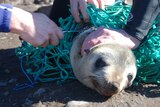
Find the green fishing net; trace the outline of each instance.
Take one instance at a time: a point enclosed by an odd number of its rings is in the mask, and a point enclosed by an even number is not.
[[[22,42],[22,46],[16,49],[16,53],[19,58],[21,62],[21,66],[22,70],[28,79],[31,84],[36,81],[44,82],[53,81],[64,81],[70,79],[75,79],[75,77],[72,71],[69,55],[75,33],[64,33],[64,39],[61,40],[58,46],[48,46],[45,48],[39,47],[35,47],[30,44],[26,42]],[[155,21],[150,30],[145,41],[135,50],[133,51],[135,54],[137,59],[138,73],[136,79],[140,84],[142,82],[147,83],[151,83],[160,84],[160,28],[157,24],[160,18],[159,16]],[[88,5],[87,11],[90,17],[91,21],[90,23],[95,27],[104,26],[107,28],[113,28],[117,29],[122,28],[124,27],[127,21],[131,7],[130,5],[126,5],[119,1],[114,4],[114,5],[105,7],[105,10],[98,9],[91,5]],[[66,31],[72,31],[78,29],[81,25],[82,24],[77,24],[74,20],[72,16],[70,16],[65,19],[60,18],[60,20],[61,28]]]

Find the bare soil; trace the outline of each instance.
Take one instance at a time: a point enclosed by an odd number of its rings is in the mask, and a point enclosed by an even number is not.
[[[16,55],[15,54],[15,49],[19,46],[21,46],[21,42],[19,40],[17,35],[10,33],[0,33],[0,94],[0,107],[61,107],[65,106],[66,103],[73,100],[78,101],[84,101],[89,102],[89,105],[85,107],[160,107],[160,86],[153,84],[140,84],[137,86],[133,86],[126,90],[120,94],[111,97],[107,97],[99,95],[98,93],[86,87],[80,83],[76,80],[70,80],[66,82],[61,84],[57,84],[56,82],[40,83],[36,84],[33,88],[28,88],[16,91],[14,90],[15,86],[21,83],[29,82],[25,76],[20,68],[19,61]],[[32,12],[36,10],[40,7],[44,7],[44,8],[40,10],[48,14],[49,11],[47,7],[50,5],[46,5],[36,5],[32,4],[26,5],[21,4],[19,5],[15,5],[17,6],[24,9]]]

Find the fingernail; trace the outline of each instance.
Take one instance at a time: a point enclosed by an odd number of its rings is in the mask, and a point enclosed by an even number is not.
[[[79,18],[75,18],[75,21],[78,23],[82,22],[81,21],[81,19]]]
[[[59,39],[63,39],[64,35],[61,29],[61,27],[58,31],[58,37]]]
[[[75,22],[80,23],[81,23],[81,20],[78,20]]]

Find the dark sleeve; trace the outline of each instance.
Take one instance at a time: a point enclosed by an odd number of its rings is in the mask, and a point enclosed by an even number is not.
[[[11,9],[14,8],[10,5],[2,4],[0,4],[0,32],[10,32],[10,23],[11,13]]]
[[[65,18],[66,18],[70,15],[69,8],[69,0],[54,0],[51,10],[50,15],[49,14],[50,19],[54,21],[58,26],[59,24],[59,22],[58,21],[60,17]]]
[[[160,13],[160,0],[133,0],[133,3],[129,18],[127,24],[124,29],[127,33],[141,41],[144,39],[148,32],[151,27],[151,26],[156,18]]]

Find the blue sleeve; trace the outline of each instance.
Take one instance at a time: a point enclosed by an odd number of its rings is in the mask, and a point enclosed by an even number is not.
[[[4,4],[0,4],[0,32],[10,32],[10,25],[11,13],[11,9],[14,7],[12,5]]]

